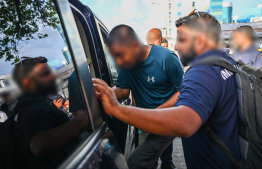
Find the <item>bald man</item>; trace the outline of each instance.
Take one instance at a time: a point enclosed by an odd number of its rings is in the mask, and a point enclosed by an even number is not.
[[[154,45],[161,46],[161,44],[164,38],[162,37],[162,33],[160,29],[154,28],[152,28],[147,34],[146,38],[148,46],[149,45]]]
[[[149,45],[154,45],[161,46],[168,49],[168,41],[162,37],[162,33],[160,29],[154,28],[152,28],[147,34],[146,38],[148,46]],[[172,153],[173,151],[173,144],[171,141],[171,143],[163,152],[160,157],[161,161],[162,161],[161,165],[161,169],[171,169],[175,168],[175,165],[173,163]],[[141,144],[145,139],[148,135],[148,133],[142,132],[139,136],[139,144]],[[158,56],[161,57],[163,56]]]

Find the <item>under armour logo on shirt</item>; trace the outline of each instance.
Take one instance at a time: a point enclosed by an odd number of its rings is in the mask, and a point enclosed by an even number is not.
[[[150,82],[155,82],[154,78],[156,78],[152,76],[152,77],[151,79],[148,75],[147,80],[148,82],[152,81]]]

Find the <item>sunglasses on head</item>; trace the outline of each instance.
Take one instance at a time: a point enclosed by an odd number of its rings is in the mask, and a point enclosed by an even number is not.
[[[188,17],[194,14],[195,12],[199,18],[200,16],[200,15],[197,10],[198,9],[195,9],[187,15]]]
[[[32,59],[32,58],[24,56],[23,55],[20,59],[21,63],[22,66],[23,62],[23,61]]]

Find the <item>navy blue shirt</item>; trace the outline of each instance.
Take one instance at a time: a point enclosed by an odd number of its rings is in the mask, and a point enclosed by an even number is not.
[[[134,68],[130,70],[120,69],[117,84],[116,86],[123,89],[131,89],[133,95],[135,99],[136,106],[144,108],[155,108],[161,105],[170,99],[180,88],[180,84],[184,73],[181,65],[178,59],[175,54],[171,51],[165,48],[158,46],[153,45],[149,54],[146,60],[145,60]]]
[[[177,102],[176,106],[184,105],[189,107],[196,111],[202,120],[202,124],[209,120],[211,129],[225,142],[233,154],[238,159],[240,159],[240,155],[238,135],[237,104],[237,87],[233,73],[229,72],[223,68],[218,66],[204,65],[200,65],[190,69],[185,75],[184,80],[183,78],[181,93]],[[212,139],[209,135],[204,132],[201,127],[194,135],[188,138],[182,138],[185,158],[188,169],[195,168],[234,168],[230,161],[217,144]],[[213,50],[215,51],[210,51],[197,58],[194,62],[196,62],[204,58],[212,56],[222,57],[229,60],[233,64],[237,65],[235,61],[227,54],[220,50]]]

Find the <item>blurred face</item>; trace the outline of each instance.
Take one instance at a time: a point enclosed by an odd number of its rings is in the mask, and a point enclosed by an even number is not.
[[[118,44],[116,43],[111,45],[109,49],[111,54],[114,58],[117,65],[117,66],[122,67],[126,69],[131,69],[137,65],[139,61],[141,55],[142,49],[139,43],[137,42],[133,42],[132,44],[128,45],[124,45]]]
[[[149,45],[156,45],[160,46],[161,44],[162,38],[158,36],[160,36],[157,31],[149,31],[147,34],[146,38],[148,46]]]
[[[181,63],[185,66],[186,66],[191,62],[194,60],[197,55],[195,51],[194,44],[195,46],[196,36],[193,32],[193,31],[188,28],[184,26],[180,26],[177,30],[177,39],[175,49],[178,53],[180,57]]]
[[[238,31],[236,31],[233,33],[233,37],[232,41],[234,48],[238,49],[237,50],[241,48],[242,43],[248,39],[249,41],[249,39],[245,34]]]
[[[57,92],[56,77],[51,70],[49,66],[45,63],[40,63],[36,65],[28,77],[29,78],[24,79],[23,83],[27,88],[29,91],[34,92],[35,92],[47,95],[50,94],[56,94]]]
[[[161,46],[168,49],[168,43],[166,42],[162,43],[161,42]]]

